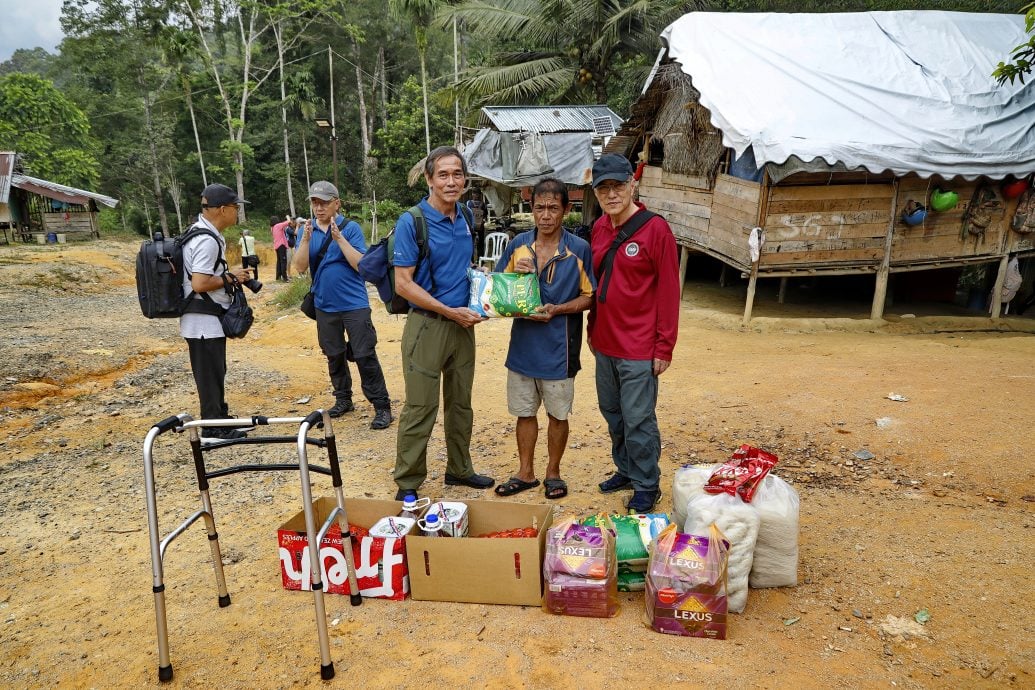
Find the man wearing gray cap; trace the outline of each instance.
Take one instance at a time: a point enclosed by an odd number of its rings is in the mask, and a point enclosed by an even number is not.
[[[617,154],[605,154],[593,165],[593,191],[604,213],[594,224],[591,237],[592,261],[598,285],[588,319],[588,342],[596,358],[596,384],[599,408],[606,421],[612,444],[612,459],[617,471],[598,486],[604,494],[629,488],[634,491],[626,507],[635,514],[649,512],[660,499],[660,458],[661,442],[656,413],[659,377],[670,365],[677,334],[680,282],[676,242],[669,226],[662,217],[651,212],[634,199],[636,184],[629,159]]]
[[[329,411],[330,417],[338,417],[355,409],[352,397],[352,381],[348,364],[350,359],[356,362],[363,393],[374,409],[374,417],[370,425],[372,429],[387,429],[393,420],[388,391],[376,351],[377,338],[371,315],[365,282],[355,268],[367,249],[360,225],[338,214],[341,205],[337,188],[328,181],[317,181],[310,186],[309,195],[315,218],[305,221],[292,266],[299,274],[311,269],[318,339],[321,349],[327,358],[329,374],[334,392],[335,404]]]
[[[217,312],[230,306],[230,299],[225,289],[233,279],[243,283],[252,277],[248,269],[229,270],[225,260],[226,242],[222,232],[237,223],[239,204],[248,203],[223,184],[211,184],[202,191],[202,211],[197,221],[188,231],[199,228],[208,232],[198,232],[184,243],[182,251],[184,272],[183,279],[183,296],[192,298],[180,319],[180,333],[188,345],[192,372],[198,392],[202,419],[225,418],[231,416],[225,399],[226,353],[226,338]],[[201,437],[228,439],[245,437],[244,430],[206,427],[201,430]]]

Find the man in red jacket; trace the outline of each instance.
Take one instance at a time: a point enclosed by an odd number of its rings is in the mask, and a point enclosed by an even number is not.
[[[604,214],[593,226],[591,238],[592,259],[598,286],[589,316],[588,341],[596,359],[596,383],[599,407],[608,425],[616,472],[598,486],[604,494],[631,487],[633,494],[626,507],[633,513],[649,512],[660,499],[660,435],[655,411],[658,393],[658,377],[670,366],[678,328],[678,311],[681,284],[676,243],[668,223],[633,200],[636,185],[631,164],[623,155],[605,154],[593,166],[592,187]]]

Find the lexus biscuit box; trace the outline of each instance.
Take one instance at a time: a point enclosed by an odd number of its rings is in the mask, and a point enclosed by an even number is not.
[[[350,524],[365,536],[352,540],[352,551],[361,596],[399,600],[405,599],[409,590],[405,544],[407,537],[372,537],[365,532],[382,518],[399,514],[402,504],[396,501],[363,499],[345,499],[345,511]],[[283,587],[289,590],[312,590],[311,565],[304,513],[300,511],[278,528],[279,557]],[[336,522],[328,530],[319,549],[323,571],[321,576],[325,591],[334,594],[350,594],[346,564],[339,527]],[[324,497],[314,500],[315,527],[317,532],[337,505],[336,499]]]

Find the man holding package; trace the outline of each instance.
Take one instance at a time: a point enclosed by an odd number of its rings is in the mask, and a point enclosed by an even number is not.
[[[534,469],[534,453],[539,431],[537,412],[542,403],[548,416],[548,461],[544,481],[545,497],[558,500],[568,494],[567,484],[560,476],[560,461],[567,443],[569,427],[567,419],[573,408],[574,377],[581,368],[582,312],[590,308],[595,284],[592,276],[589,243],[562,229],[562,222],[569,206],[568,192],[564,183],[554,178],[545,178],[535,185],[532,194],[534,229],[517,235],[507,246],[496,267],[497,272],[537,273],[543,306],[537,308],[535,315],[514,320],[506,363],[508,410],[517,417],[516,438],[520,463],[518,473],[496,488],[497,495],[508,496],[539,486]]]
[[[377,335],[372,321],[366,284],[355,269],[366,250],[365,240],[360,225],[346,219],[339,212],[341,204],[337,188],[328,181],[317,181],[310,186],[309,197],[316,219],[305,222],[294,261],[294,269],[301,274],[313,266],[312,282],[315,301],[318,342],[328,362],[328,369],[336,401],[329,411],[329,415],[336,418],[354,410],[352,383],[348,361],[355,361],[363,393],[376,412],[369,428],[377,430],[389,428],[392,418],[390,400],[383,373],[376,351]]]
[[[445,408],[444,423],[447,451],[445,484],[483,489],[491,487],[496,481],[475,472],[469,451],[473,424],[472,394],[475,365],[475,325],[484,319],[468,307],[470,288],[467,274],[472,252],[472,228],[468,226],[458,202],[466,183],[467,165],[457,149],[443,146],[432,150],[425,161],[425,179],[430,193],[418,204],[427,227],[427,256],[422,257],[418,247],[416,219],[409,212],[401,215],[396,225],[393,261],[396,293],[409,301],[412,310],[407,317],[402,338],[402,365],[407,398],[399,419],[396,462],[394,476],[398,489],[395,500],[404,500],[407,495],[414,496],[427,475],[427,445],[438,413],[440,389]]]
[[[626,508],[635,513],[648,513],[660,499],[660,436],[655,409],[658,395],[658,378],[669,367],[677,335],[680,282],[677,246],[667,221],[633,200],[636,186],[631,164],[623,155],[605,154],[593,166],[592,189],[604,213],[593,226],[591,240],[594,272],[598,285],[588,324],[589,344],[596,357],[596,383],[599,407],[606,421],[612,443],[612,458],[617,471],[598,486],[604,494],[631,487],[633,494]]]

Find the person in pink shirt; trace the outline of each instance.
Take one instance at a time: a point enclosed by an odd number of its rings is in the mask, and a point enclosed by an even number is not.
[[[608,425],[616,472],[598,486],[605,493],[631,488],[634,492],[626,507],[633,513],[648,513],[660,499],[660,435],[656,414],[658,378],[670,365],[677,334],[681,282],[676,241],[667,222],[634,200],[636,185],[631,164],[623,155],[605,154],[593,165],[592,188],[604,214],[594,224],[591,236],[592,263],[598,285],[588,319],[588,343],[596,358],[596,384],[599,408]]]
[[[285,282],[288,280],[287,269],[287,262],[288,242],[286,232],[286,228],[291,224],[291,220],[279,221],[278,216],[271,216],[270,221],[273,240],[273,244],[276,254],[276,280]]]

